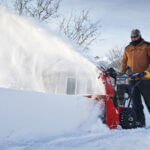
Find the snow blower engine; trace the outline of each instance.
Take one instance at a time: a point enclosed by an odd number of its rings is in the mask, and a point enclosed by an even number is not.
[[[98,67],[98,79],[102,79],[103,83],[105,87],[105,95],[91,95],[85,96],[89,98],[94,98],[95,100],[102,101],[100,100],[104,101],[105,105],[105,109],[103,117],[101,117],[102,121],[111,129],[115,129],[119,127],[120,126],[124,129],[128,129],[137,128],[136,121],[137,121],[135,112],[134,111],[132,107],[132,99],[134,88],[141,82],[141,78],[139,75],[139,73],[133,73],[131,72],[127,74],[128,73],[121,73],[117,72],[112,68],[105,69],[102,67]],[[137,84],[132,87],[129,84],[128,78],[129,79],[133,79],[131,80],[139,79],[137,83]],[[127,70],[131,70],[129,66],[127,66]]]

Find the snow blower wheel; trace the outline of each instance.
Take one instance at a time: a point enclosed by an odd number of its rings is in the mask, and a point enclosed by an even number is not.
[[[120,115],[119,122],[121,123],[119,123],[123,129],[129,129],[136,128],[136,115],[132,108],[123,108],[121,112],[120,111]]]

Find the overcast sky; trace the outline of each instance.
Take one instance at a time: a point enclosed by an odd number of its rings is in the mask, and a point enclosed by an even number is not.
[[[140,29],[144,39],[148,41],[150,41],[150,19],[149,21],[150,15],[150,1],[148,0],[62,0],[62,5],[63,11],[67,12],[66,13],[70,12],[70,10],[74,10],[79,11],[83,9],[88,9],[90,10],[91,18],[95,20],[100,20],[101,22],[101,39],[104,39],[100,41],[99,41],[93,45],[93,49],[92,49],[91,53],[93,56],[98,55],[104,57],[109,50],[117,46],[119,47],[123,47],[129,43],[130,41],[130,33],[132,29],[136,28]]]
[[[130,34],[131,30],[136,28],[140,29],[143,37],[146,41],[150,41],[150,0],[62,0],[60,9],[63,13],[68,14],[73,10],[77,12],[83,10],[83,9],[90,10],[90,13],[91,19],[96,20],[94,21],[100,20],[101,24],[101,33],[100,38],[102,39],[98,41],[92,46],[92,50],[89,53],[93,56],[99,55],[98,56],[102,57],[106,55],[110,49],[117,47],[125,47],[130,41]],[[4,1],[8,3],[12,3],[10,2],[14,0],[2,0],[0,1]]]

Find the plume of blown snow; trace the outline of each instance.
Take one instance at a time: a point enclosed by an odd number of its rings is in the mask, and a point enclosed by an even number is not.
[[[95,65],[88,60],[88,59],[84,57],[72,47],[69,43],[57,36],[53,33],[43,28],[39,25],[28,19],[18,16],[7,10],[1,7],[0,8],[0,16],[1,20],[0,27],[0,50],[0,86],[3,87],[21,89],[27,89],[41,91],[45,91],[58,94],[91,94],[104,93],[104,88],[101,81],[98,81],[96,77]]]

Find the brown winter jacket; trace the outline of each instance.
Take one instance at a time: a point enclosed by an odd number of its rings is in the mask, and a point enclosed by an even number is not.
[[[147,70],[148,71],[150,71],[150,43],[146,42],[147,41],[142,40],[138,45],[134,46],[131,44],[128,45],[125,49],[122,59],[120,72],[125,72],[126,70],[126,65],[130,66],[131,67],[131,71],[135,73],[139,73],[143,72]]]

